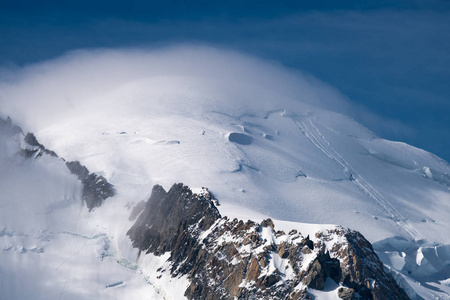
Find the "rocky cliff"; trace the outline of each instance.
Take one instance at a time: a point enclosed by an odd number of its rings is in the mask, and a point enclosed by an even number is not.
[[[176,184],[167,192],[159,185],[153,186],[151,198],[143,205],[139,205],[132,213],[133,217],[139,215],[135,223],[127,233],[135,247],[140,249],[140,256],[142,252],[160,255],[170,251],[171,276],[187,275],[191,283],[185,292],[185,296],[190,299],[311,299],[308,289],[322,290],[329,279],[340,285],[338,295],[343,299],[408,299],[407,295],[396,283],[392,276],[384,271],[383,266],[370,244],[360,233],[338,226],[317,232],[314,236],[304,236],[294,229],[288,233],[275,230],[275,225],[269,218],[259,224],[253,221],[231,220],[221,216],[210,193],[205,189],[196,195],[184,184]]]
[[[21,156],[27,159],[33,158],[36,159],[44,155],[48,155],[62,160],[66,165],[72,174],[76,175],[83,185],[82,197],[90,211],[95,207],[101,206],[102,202],[108,198],[114,196],[115,190],[113,186],[102,176],[89,172],[89,170],[78,161],[72,161],[68,162],[63,158],[59,157],[54,151],[48,149],[38,141],[33,133],[24,134],[22,129],[18,126],[13,124],[10,118],[8,116],[6,120],[0,119],[0,133],[9,139],[14,137],[18,144],[18,149],[17,153]]]
[[[83,195],[82,193],[83,200],[86,204],[90,211],[95,207],[101,206],[102,202],[108,198],[115,195],[115,189],[103,176],[92,173],[90,173],[88,169],[78,161],[71,161],[66,163],[66,165],[71,172],[71,173],[76,175],[83,185]]]

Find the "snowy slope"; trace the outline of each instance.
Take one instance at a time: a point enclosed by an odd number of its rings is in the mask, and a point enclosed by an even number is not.
[[[25,159],[17,155],[18,148],[23,142],[23,134],[19,133],[10,138],[0,132],[0,295],[0,299],[154,299],[161,297],[132,264],[126,264],[127,260],[113,247],[114,236],[105,229],[111,219],[105,224],[101,218],[95,218],[81,202],[82,187],[75,175],[71,174],[62,160],[46,154],[36,159]]]
[[[134,262],[136,252],[130,248],[124,234],[130,226],[128,207],[148,198],[151,187],[158,183],[168,188],[175,182],[182,182],[192,187],[207,186],[221,202],[220,213],[233,217],[260,220],[266,216],[290,222],[338,224],[360,231],[372,243],[378,242],[380,251],[400,254],[408,249],[409,266],[426,281],[433,275],[434,279],[448,282],[448,269],[421,270],[420,247],[450,244],[450,167],[448,163],[427,152],[402,143],[383,140],[350,118],[325,108],[344,107],[342,98],[331,88],[315,80],[243,56],[207,49],[185,48],[158,52],[106,52],[82,53],[26,69],[14,80],[1,86],[0,111],[13,117],[25,128],[33,131],[41,143],[68,160],[79,160],[91,170],[102,175],[116,187],[118,195],[90,214],[78,204],[67,203],[78,197],[76,181],[70,175],[58,176],[55,190],[40,184],[43,196],[51,190],[47,204],[39,203],[32,212],[25,210],[23,219],[31,220],[38,215],[37,223],[10,224],[2,220],[1,226],[29,234],[37,229],[33,236],[36,240],[44,232],[74,232],[87,238],[70,239],[74,246],[60,246],[57,240],[48,251],[74,253],[87,243],[103,244],[108,238],[113,244],[111,252],[119,252],[118,257]],[[1,183],[4,194],[15,195],[14,183],[21,181],[10,175]],[[52,205],[59,207],[55,216],[48,220],[44,212],[37,211]],[[82,250],[74,256],[75,264],[97,264],[84,258]],[[400,272],[406,264],[395,264],[395,255],[383,260]],[[432,258],[449,265],[449,252],[445,246],[441,256]],[[46,163],[40,161],[36,167],[39,174],[45,173]],[[2,214],[13,215],[18,208],[2,209]],[[1,267],[6,270],[12,268],[9,258]],[[147,290],[149,285],[141,285],[131,272],[135,284]],[[114,278],[105,277],[103,284],[114,284]],[[68,234],[58,234],[55,239],[66,239]],[[26,195],[17,195],[16,199],[27,199]],[[62,222],[52,220],[67,215]],[[403,244],[396,242],[402,238],[409,242]],[[38,240],[28,248],[39,247]],[[19,262],[18,266],[26,268],[26,262]],[[166,293],[163,285],[155,289]]]

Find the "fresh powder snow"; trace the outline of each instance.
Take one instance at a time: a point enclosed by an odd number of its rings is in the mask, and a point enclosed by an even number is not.
[[[11,116],[25,130],[33,131],[40,142],[67,160],[78,160],[115,186],[117,194],[89,213],[80,201],[80,182],[64,168],[64,163],[49,157],[23,162],[11,155],[12,142],[4,140],[1,155],[0,205],[1,293],[9,299],[158,299],[179,299],[188,285],[186,278],[171,278],[168,272],[157,279],[156,268],[168,268],[165,257],[138,255],[125,234],[133,223],[128,219],[132,207],[142,200],[147,200],[154,183],[168,188],[177,181],[192,187],[208,187],[220,202],[221,215],[259,221],[267,217],[274,219],[278,229],[297,229],[305,236],[337,224],[359,231],[374,245],[384,263],[403,280],[406,289],[425,298],[449,297],[450,225],[450,165],[433,154],[403,143],[385,140],[343,114],[346,108],[344,97],[327,85],[307,76],[241,55],[207,48],[185,47],[160,51],[107,51],[81,52],[22,70],[15,82],[1,84],[0,114]],[[327,282],[325,291],[310,291],[320,299],[337,299],[337,285]],[[342,106],[341,112],[328,108]]]

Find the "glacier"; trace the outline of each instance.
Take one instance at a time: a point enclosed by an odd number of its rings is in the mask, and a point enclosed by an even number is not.
[[[139,260],[126,235],[133,222],[128,219],[132,208],[142,200],[147,200],[152,186],[158,183],[167,189],[175,182],[182,182],[192,187],[208,187],[220,201],[219,212],[231,218],[260,221],[269,217],[282,227],[315,231],[327,224],[338,224],[361,232],[373,245],[381,259],[411,297],[447,299],[450,294],[450,233],[450,165],[433,154],[403,143],[383,139],[346,115],[352,109],[348,101],[333,88],[307,75],[240,54],[203,47],[184,46],[159,50],[114,50],[78,51],[58,59],[24,68],[0,84],[0,112],[4,118],[8,115],[25,130],[32,131],[41,143],[67,160],[80,162],[115,186],[117,194],[90,212],[81,205],[81,182],[61,162],[49,157],[23,161],[13,154],[22,137],[3,138],[1,147],[0,224],[2,293],[8,299],[73,299],[136,299],[155,298],[178,299],[185,289],[186,278],[156,278],[152,268],[164,264],[164,259],[150,255]]]

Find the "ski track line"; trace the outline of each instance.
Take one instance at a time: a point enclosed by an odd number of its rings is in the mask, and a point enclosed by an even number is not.
[[[386,200],[384,196],[351,167],[349,163],[335,150],[324,136],[320,133],[319,129],[315,126],[311,117],[307,117],[307,119],[301,122],[295,121],[304,135],[320,150],[327,156],[343,168],[345,173],[351,178],[353,178],[357,187],[371,198],[387,213],[389,218],[393,220],[397,225],[401,227],[415,240],[423,237],[414,227],[409,224],[404,216],[400,213]]]

